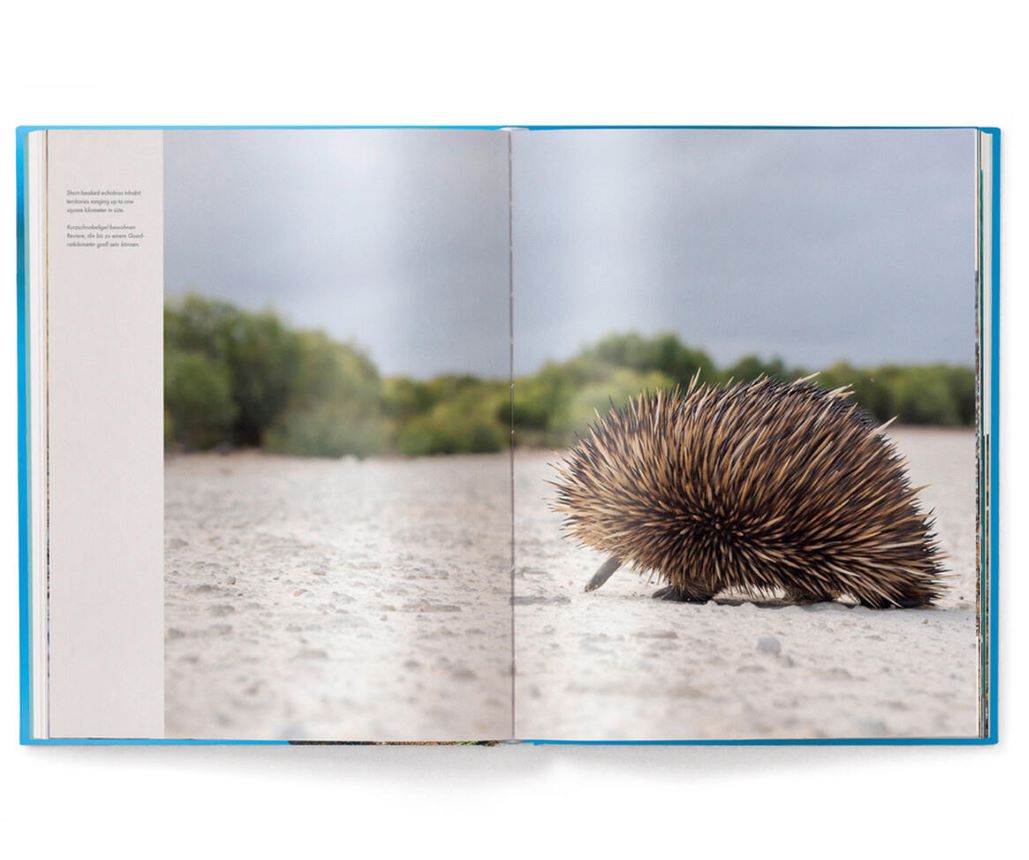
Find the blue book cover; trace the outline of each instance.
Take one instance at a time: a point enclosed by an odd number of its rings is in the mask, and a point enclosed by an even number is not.
[[[997,742],[1000,130],[975,127],[51,127],[17,130],[21,739],[24,744],[551,743],[600,744],[987,744]]]

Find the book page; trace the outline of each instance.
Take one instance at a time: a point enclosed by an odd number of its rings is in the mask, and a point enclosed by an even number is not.
[[[169,131],[165,136],[165,516],[166,736],[338,741],[460,741],[508,738],[511,732],[509,384],[508,157],[506,136],[489,131],[369,130]]]
[[[47,559],[49,591],[49,736],[375,742],[506,740],[512,733],[510,406],[509,143],[503,132],[466,130],[255,130],[49,131],[49,272],[41,324],[33,331],[47,400],[41,432],[48,456],[41,511],[48,543],[33,547],[34,559]]]
[[[46,672],[36,676],[50,687],[45,727],[49,737],[153,738],[163,736],[162,407],[163,140],[160,131],[48,131],[44,134],[47,182],[45,279],[39,285],[42,311],[33,334],[44,367],[35,394],[46,406],[36,455],[46,464],[45,479],[34,490],[43,502],[37,519],[45,540],[32,551],[46,563],[46,592],[35,597],[48,605]]]
[[[516,733],[530,739],[633,740],[975,737],[979,734],[976,487],[976,162],[973,130],[618,130],[517,132],[513,147],[514,318]]]

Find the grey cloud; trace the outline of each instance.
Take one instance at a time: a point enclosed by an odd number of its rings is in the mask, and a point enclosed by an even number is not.
[[[673,331],[725,363],[751,351],[816,368],[842,357],[858,363],[948,361],[969,364],[974,360],[973,132],[969,131],[898,131],[616,130],[517,132],[514,139],[516,371],[529,372],[612,330]],[[426,130],[176,131],[166,133],[166,291],[174,296],[190,288],[253,308],[274,307],[299,326],[321,328],[366,347],[383,372],[426,376],[448,370],[504,377],[508,367],[507,144],[498,132]]]
[[[169,296],[192,290],[252,308],[273,307],[298,326],[320,328],[365,347],[384,373],[432,374],[456,369],[503,377],[508,372],[508,165],[506,140],[499,132],[421,130],[267,130],[258,131],[174,131],[165,136],[165,286]]]
[[[858,363],[947,361],[968,364],[974,360],[974,142],[972,131],[906,131],[613,130],[522,134],[515,139],[516,317],[516,369],[530,372],[545,358],[562,358],[609,330],[674,331],[690,344],[704,347],[721,363],[751,352],[817,367],[842,358]]]

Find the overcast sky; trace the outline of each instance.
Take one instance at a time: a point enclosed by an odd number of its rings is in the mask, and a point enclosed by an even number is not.
[[[174,131],[165,135],[165,290],[171,296],[192,290],[252,308],[275,308],[297,326],[319,328],[364,347],[384,374],[403,373],[422,377],[453,370],[505,378],[509,369],[508,190],[507,141],[502,133],[485,131],[391,130],[263,130],[255,131]]]
[[[842,358],[856,362],[974,362],[974,139],[971,131],[612,131],[517,132],[514,141],[514,191],[516,372],[530,372],[611,331],[674,332],[724,364],[750,352],[816,368]],[[365,346],[383,372],[426,376],[452,370],[502,378],[507,373],[507,148],[503,135],[494,131],[345,131],[169,132],[166,137],[166,290],[173,295],[192,289],[252,307],[276,307],[297,325],[320,328]]]

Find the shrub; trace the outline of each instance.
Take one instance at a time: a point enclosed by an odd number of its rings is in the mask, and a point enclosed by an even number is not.
[[[713,362],[706,353],[683,345],[674,334],[667,333],[648,338],[636,333],[608,335],[581,353],[581,357],[617,367],[643,372],[655,371],[661,373],[674,382],[686,383],[699,369],[702,381],[715,382],[719,376]]]
[[[722,375],[726,380],[731,379],[735,381],[750,382],[761,376],[765,376],[783,381],[792,381],[806,374],[789,369],[785,366],[781,359],[775,358],[767,362],[755,355],[749,355],[743,357],[725,370]]]
[[[473,386],[467,386],[450,399],[439,402],[427,413],[417,416],[399,428],[395,442],[399,452],[409,456],[464,453],[489,453],[504,450],[508,445],[509,431],[507,423],[498,419],[497,414],[507,400],[505,384],[478,382]]]
[[[808,375],[803,369],[787,367],[781,359],[746,355],[721,372],[705,352],[685,346],[672,333],[648,337],[634,333],[609,335],[563,362],[547,362],[537,373],[516,379],[512,396],[508,381],[489,381],[466,374],[444,374],[425,381],[398,376],[382,380],[369,356],[353,345],[337,342],[323,332],[294,330],[273,312],[250,313],[225,302],[190,295],[165,305],[165,443],[205,449],[219,444],[253,445],[288,454],[320,456],[365,455],[392,451],[410,455],[501,451],[509,445],[512,418],[518,444],[565,446],[611,405],[620,406],[638,392],[686,384],[698,371],[703,382],[750,381],[762,375],[789,381]],[[972,368],[946,365],[859,367],[838,361],[816,377],[815,383],[831,389],[850,384],[856,401],[882,422],[897,415],[903,423],[971,425],[976,417],[975,376]]]
[[[335,342],[322,332],[301,332],[296,334],[296,353],[285,406],[272,421],[263,438],[266,448],[283,453],[319,456],[367,455],[384,450],[386,433],[381,411],[381,386],[377,370],[364,353],[352,346]]]
[[[233,421],[236,416],[236,407],[232,397],[231,378],[228,369],[200,353],[166,350],[164,363],[165,387],[166,445],[171,439],[189,449],[207,449],[230,440]]]
[[[605,378],[585,386],[574,393],[556,414],[550,426],[549,443],[558,446],[570,443],[577,434],[581,436],[596,418],[596,412],[603,416],[612,407],[623,407],[630,397],[635,396],[646,390],[652,391],[673,386],[673,381],[663,374],[655,371],[645,373],[619,368],[614,370]]]

